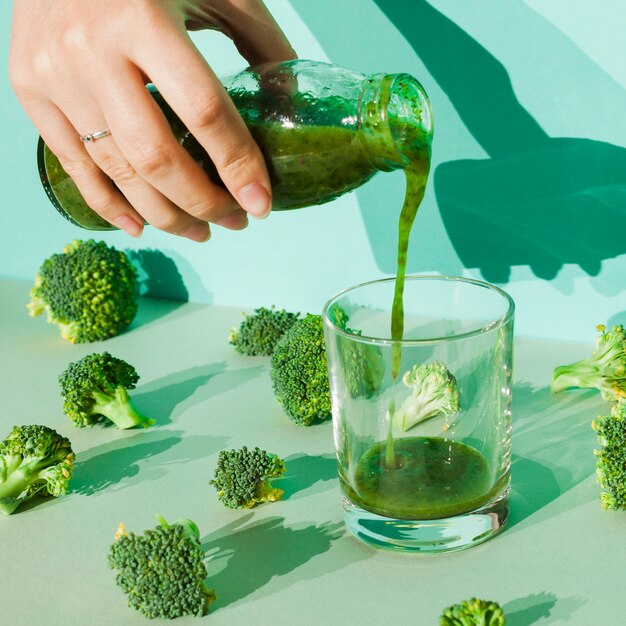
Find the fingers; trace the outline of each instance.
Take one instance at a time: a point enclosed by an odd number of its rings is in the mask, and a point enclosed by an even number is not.
[[[147,223],[159,229],[169,233],[186,237],[199,242],[207,241],[210,236],[209,225],[204,221],[200,221],[177,207],[167,198],[140,176],[118,147],[113,135],[97,141],[86,146],[87,151],[98,166],[115,184],[132,205],[136,207]],[[88,128],[94,128],[93,122],[90,126],[84,125],[79,127]]]
[[[269,62],[276,62],[296,59],[297,55],[284,33],[261,0],[238,0],[236,4],[242,7],[231,24],[231,37],[241,55],[248,61],[251,66]]]
[[[227,192],[213,183],[187,152],[177,143],[163,114],[146,89],[141,76],[135,67],[111,70],[117,79],[100,89],[97,97],[115,142],[116,151],[112,152],[109,141],[100,140],[90,145],[89,150],[96,160],[116,182],[126,196],[150,224],[168,232],[179,234],[198,240],[208,240],[209,232],[206,222],[233,224],[238,228],[243,228],[247,222],[240,217],[223,222],[225,217],[241,209]],[[204,230],[198,223],[188,232],[187,228],[200,221],[204,223]]]
[[[218,225],[227,228],[231,230],[242,230],[248,226],[248,215],[244,210],[240,209],[228,215],[215,223]]]
[[[212,159],[224,184],[241,207],[255,217],[265,217],[271,209],[271,188],[268,173],[261,153],[225,90],[206,62],[193,45],[186,32],[170,31],[157,46],[152,47],[153,53],[149,58],[140,50],[136,62],[151,79],[166,100]],[[176,72],[171,71],[171,67],[177,68]]]
[[[143,230],[143,219],[104,173],[99,169],[85,149],[79,138],[75,129],[62,112],[53,103],[35,99],[22,102],[25,109],[39,130],[42,137],[59,161],[66,172],[73,180],[88,205],[108,222],[123,230],[133,237],[139,237]]]
[[[220,29],[232,39],[241,55],[253,66],[269,62],[275,62],[289,60],[297,58],[296,53],[283,32],[269,11],[261,0],[230,0],[221,11],[217,8],[213,8],[213,15],[208,15],[198,8],[192,9],[188,25],[191,29],[202,27],[198,20],[211,21],[219,21]]]
[[[218,79],[192,44],[183,26],[189,10],[207,13],[196,17],[203,26],[216,27],[230,35],[251,64],[295,57],[295,53],[262,2],[255,0],[234,0],[200,3],[174,2],[135,3],[113,0],[104,7],[97,3],[30,3],[16,1],[11,49],[11,79],[22,102],[50,149],[55,153],[89,205],[105,219],[136,237],[142,232],[144,220],[163,230],[201,241],[209,237],[208,221],[233,229],[245,228],[248,213],[261,218],[271,211],[271,184],[262,154]],[[228,190],[214,184],[173,135],[166,118],[145,88],[145,79],[151,80],[211,158]],[[77,135],[97,132],[108,127],[112,134],[84,146]],[[107,19],[113,10],[117,17],[112,21]],[[136,29],[134,24],[144,24],[146,28]],[[188,7],[202,4],[202,10]]]
[[[148,223],[163,231],[173,234],[178,234],[200,242],[208,240],[210,234],[208,226],[205,221],[200,221],[177,207],[154,187],[142,178],[117,145],[115,132],[110,135],[84,145],[86,151],[101,171],[110,179],[142,217]],[[85,97],[77,107],[74,100],[59,103],[74,126],[80,132],[92,132],[110,127],[109,122],[101,112],[98,104],[91,97]]]

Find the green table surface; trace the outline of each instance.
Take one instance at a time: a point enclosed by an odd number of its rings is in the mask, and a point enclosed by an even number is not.
[[[466,551],[441,555],[412,555],[375,551],[344,531],[334,456],[331,422],[303,429],[290,423],[273,397],[266,358],[239,356],[227,343],[228,329],[242,319],[240,309],[143,299],[131,330],[102,344],[72,345],[61,339],[55,326],[27,317],[28,284],[0,280],[0,431],[3,438],[13,424],[44,423],[70,438],[78,459],[68,496],[40,501],[0,520],[0,625],[5,626],[87,626],[150,623],[128,606],[107,563],[107,551],[120,520],[136,532],[154,526],[157,511],[169,519],[188,516],[198,523],[207,553],[210,583],[219,597],[204,622],[217,625],[403,624],[436,626],[443,607],[475,595],[499,601],[508,615],[507,626],[566,624],[585,626],[626,624],[624,608],[626,513],[606,512],[600,506],[593,451],[597,441],[589,422],[608,408],[595,391],[576,391],[552,397],[547,387],[553,366],[587,356],[592,345],[517,338],[515,360],[512,515],[507,529],[497,538]],[[133,363],[142,377],[133,396],[139,409],[157,420],[158,426],[145,431],[117,431],[108,427],[78,429],[62,414],[57,377],[70,361],[104,349]],[[219,449],[257,444],[286,458],[285,499],[247,511],[228,510],[219,503],[210,481]],[[197,623],[198,618],[180,618],[175,624]]]

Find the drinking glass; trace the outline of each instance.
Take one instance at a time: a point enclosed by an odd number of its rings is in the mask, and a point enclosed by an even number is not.
[[[391,341],[390,327],[395,278],[385,279],[354,286],[333,297],[324,307],[323,318],[328,359],[334,434],[346,527],[357,537],[377,547],[404,551],[443,552],[466,548],[482,542],[497,534],[507,522],[510,485],[512,349],[514,302],[506,292],[490,284],[466,278],[441,276],[408,276],[404,293],[404,332],[402,341]]]

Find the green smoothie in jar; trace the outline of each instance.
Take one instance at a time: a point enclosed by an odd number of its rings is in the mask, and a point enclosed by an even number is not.
[[[268,64],[241,73],[226,82],[225,86],[264,156],[272,184],[273,210],[287,210],[326,203],[361,186],[378,172],[406,168],[417,150],[428,161],[430,153],[430,111],[426,97],[419,83],[407,74],[367,76],[328,64],[302,60]],[[92,211],[53,153],[40,139],[38,154],[40,176],[49,198],[62,215],[78,226],[92,230],[112,230],[116,229]],[[177,140],[203,168],[214,182],[222,184],[210,158],[157,91],[149,86],[155,100],[162,110]]]

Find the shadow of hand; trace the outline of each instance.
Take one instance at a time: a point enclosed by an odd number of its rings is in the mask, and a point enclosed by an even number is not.
[[[435,190],[442,218],[451,241],[465,267],[480,269],[485,279],[500,283],[508,281],[512,266],[529,265],[537,277],[552,280],[564,264],[578,264],[587,274],[598,275],[602,261],[626,253],[626,239],[622,234],[626,228],[626,149],[606,143],[584,139],[547,139],[535,150],[502,155],[490,159],[453,161],[442,164],[436,170],[434,178]]]

